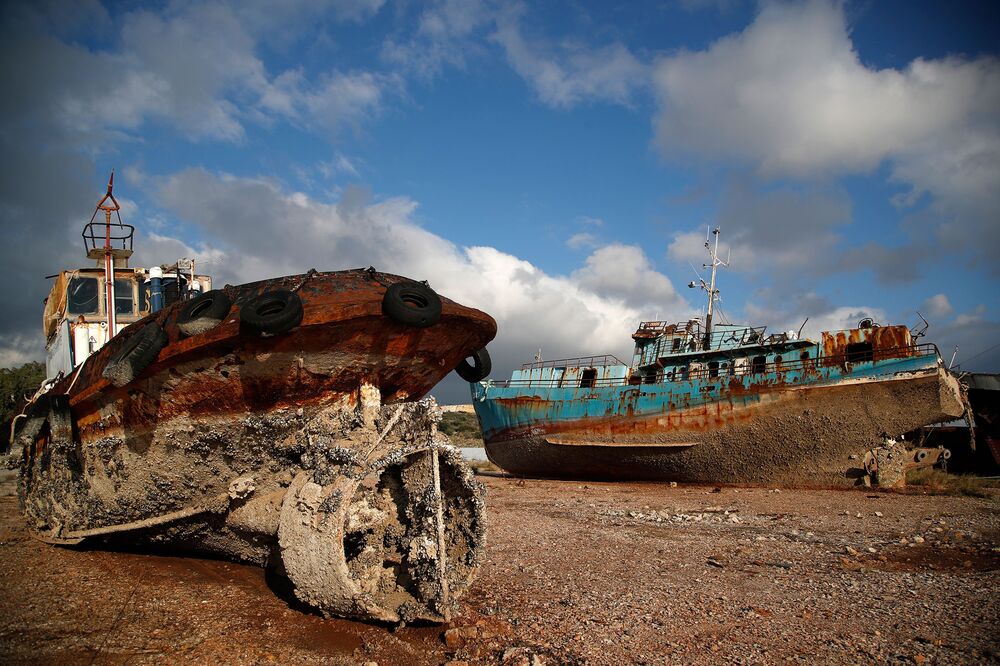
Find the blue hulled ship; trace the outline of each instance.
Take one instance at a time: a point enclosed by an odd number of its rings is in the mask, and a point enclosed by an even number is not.
[[[903,326],[881,326],[870,319],[861,319],[856,328],[823,332],[819,340],[802,339],[796,332],[769,333],[765,327],[712,323],[717,296],[716,269],[726,264],[718,258],[718,229],[714,249],[707,241],[712,279],[699,285],[709,293],[706,318],[679,322],[649,321],[639,324],[630,363],[609,355],[526,363],[507,380],[471,383],[473,403],[482,428],[487,455],[494,464],[514,474],[576,478],[632,478],[714,483],[780,483],[798,485],[854,485],[881,476],[895,483],[907,466],[929,464],[948,453],[940,450],[907,451],[897,437],[918,427],[965,416],[967,404],[956,377],[945,368],[935,344],[916,344],[920,335]]]

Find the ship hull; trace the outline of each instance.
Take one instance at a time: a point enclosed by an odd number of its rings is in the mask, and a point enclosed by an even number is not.
[[[823,486],[857,485],[864,475],[864,453],[881,443],[883,436],[900,434],[920,425],[960,418],[964,412],[960,386],[935,357],[899,359],[870,368],[852,368],[852,375],[813,379],[795,377],[757,383],[735,379],[728,385],[717,380],[656,386],[631,386],[578,389],[576,395],[567,395],[564,389],[516,390],[473,385],[474,403],[482,425],[488,458],[500,467],[514,474],[571,478],[668,480],[681,482]],[[585,412],[586,416],[573,418],[572,411]]]
[[[57,543],[73,543],[85,538],[153,544],[208,552],[263,565],[279,557],[300,598],[328,614],[389,620],[447,619],[452,601],[472,580],[483,537],[482,497],[469,471],[436,433],[435,406],[420,399],[467,355],[486,346],[496,333],[496,323],[486,314],[442,298],[441,319],[430,326],[408,326],[383,313],[382,299],[388,287],[406,278],[357,270],[292,276],[225,289],[234,305],[228,316],[213,329],[185,338],[176,324],[180,303],[131,326],[48,393],[34,433],[29,419],[20,436],[24,454],[19,491],[26,514],[37,535]],[[240,325],[239,308],[259,293],[295,289],[303,305],[302,323],[285,333],[263,336]],[[113,353],[152,320],[166,332],[168,341],[152,363],[127,384],[117,387],[102,375]],[[439,551],[458,559],[439,567]]]

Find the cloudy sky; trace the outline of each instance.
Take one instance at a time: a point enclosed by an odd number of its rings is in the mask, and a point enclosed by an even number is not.
[[[732,266],[720,275],[725,319],[788,330],[809,317],[806,333],[851,325],[867,314],[885,323],[918,323],[917,310],[931,322],[928,338],[969,369],[999,371],[1000,331],[1000,51],[998,5],[982,3],[684,0],[629,3],[346,0],[264,0],[136,2],[6,2],[0,10],[0,211],[5,241],[0,247],[7,315],[0,323],[0,366],[44,357],[40,320],[49,274],[85,263],[79,235],[113,168],[126,219],[140,229],[134,265],[151,265],[191,256],[222,285],[298,272],[369,266],[429,281],[440,293],[493,314],[501,329],[491,348],[499,377],[541,349],[545,359],[604,352],[626,356],[639,319],[685,319],[704,308],[702,294],[685,287],[702,263],[706,226],[720,226]],[[450,379],[436,391],[446,403],[464,399],[465,387]]]

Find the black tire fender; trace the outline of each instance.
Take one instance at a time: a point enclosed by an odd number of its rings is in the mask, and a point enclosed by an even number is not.
[[[154,361],[168,340],[167,335],[157,323],[149,322],[138,331],[128,337],[121,345],[109,358],[102,375],[117,387],[122,387],[134,380],[148,365]]]
[[[382,303],[382,309],[384,314],[399,323],[407,326],[424,328],[432,326],[440,320],[442,308],[441,300],[437,293],[426,284],[418,282],[406,282],[391,284],[385,292]]]
[[[487,377],[490,373],[492,368],[490,356],[486,348],[484,348],[474,352],[464,359],[456,366],[455,370],[458,375],[467,382],[474,383],[478,382]],[[473,363],[468,363],[471,357]]]
[[[263,292],[241,305],[239,314],[241,323],[251,330],[263,335],[277,335],[291,330],[300,324],[304,314],[301,300],[296,293],[286,290],[274,290]]]
[[[185,303],[178,314],[176,321],[179,330],[184,336],[189,337],[205,332],[219,325],[229,313],[232,305],[231,300],[223,290],[211,290]]]

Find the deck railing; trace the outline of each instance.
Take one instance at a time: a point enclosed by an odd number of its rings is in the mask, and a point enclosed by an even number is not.
[[[710,367],[709,361],[692,361],[679,371],[663,368],[654,373],[643,374],[633,371],[627,378],[582,378],[578,375],[568,378],[511,380],[492,382],[494,386],[505,388],[585,388],[648,384],[658,384],[687,381],[774,374],[780,378],[786,372],[818,372],[824,368],[839,367],[848,372],[855,364],[868,362],[875,363],[892,359],[940,355],[936,345],[928,344],[848,352],[841,354],[758,363],[754,363],[754,357],[716,357],[719,363],[718,367]],[[612,363],[575,363],[599,359],[614,359],[619,365],[625,365],[613,355],[600,356],[525,364],[521,370],[539,367],[587,368]],[[738,359],[747,361],[738,367],[733,362]],[[581,381],[587,381],[586,385],[581,387]]]
[[[545,361],[538,361],[522,364],[521,369],[523,371],[545,368],[588,368],[615,365],[625,365],[627,364],[615,356],[608,354],[600,355]]]

